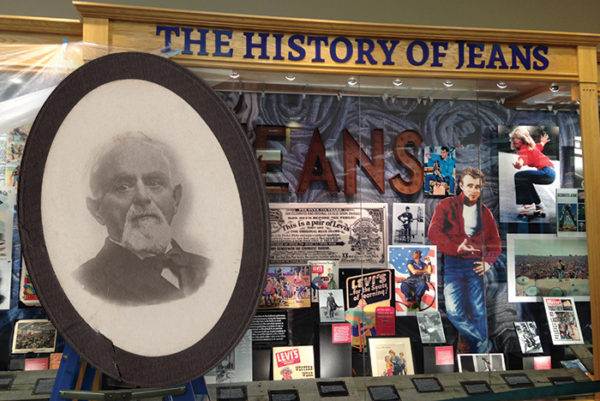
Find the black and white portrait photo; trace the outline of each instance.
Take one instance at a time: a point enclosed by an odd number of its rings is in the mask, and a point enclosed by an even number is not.
[[[44,176],[42,207],[45,231],[56,230],[46,237],[49,254],[55,263],[57,276],[78,312],[100,331],[127,350],[148,355],[158,355],[184,349],[205,325],[206,320],[216,319],[226,302],[183,319],[166,306],[177,302],[183,309],[188,302],[201,309],[206,300],[229,299],[234,281],[224,279],[236,277],[241,249],[241,210],[237,189],[223,152],[207,129],[200,117],[172,92],[155,84],[143,81],[127,80],[104,85],[86,95],[73,110],[61,126],[49,155]],[[140,342],[135,334],[140,330],[153,330],[156,341]],[[127,105],[137,105],[132,109],[148,118],[127,118]],[[196,331],[175,341],[170,335],[175,327],[181,327],[174,332]],[[172,102],[177,114],[168,115],[163,105]],[[113,323],[116,315],[124,320],[117,330]],[[150,314],[163,323],[159,325],[145,319]],[[84,130],[88,133],[84,144],[78,138]],[[107,119],[103,116],[119,114],[124,118]],[[218,269],[210,268],[214,261],[218,263]],[[65,253],[66,245],[75,249]],[[122,96],[111,96],[117,90]]]
[[[268,209],[260,172],[249,142],[235,117],[214,91],[188,70],[165,58],[141,53],[117,53],[92,61],[71,74],[50,96],[33,125],[24,154],[21,186],[23,198],[19,211],[26,234],[23,243],[31,275],[43,305],[65,339],[92,364],[115,377],[132,384],[176,384],[203,375],[232,351],[247,329],[262,289],[268,258]],[[160,372],[152,359],[161,356]]]

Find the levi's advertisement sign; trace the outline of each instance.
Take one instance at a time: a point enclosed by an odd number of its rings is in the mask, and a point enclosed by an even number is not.
[[[288,366],[288,365],[300,363],[300,356],[299,351],[296,347],[292,349],[286,350],[279,352],[275,353],[275,357],[278,367]]]
[[[536,44],[486,43],[464,40],[432,40],[397,38],[376,38],[293,33],[261,32],[237,29],[221,29],[209,27],[191,27],[159,24],[154,26],[154,38],[148,37],[152,42],[175,53],[177,59],[208,59],[239,63],[257,64],[310,66],[322,68],[336,68],[345,67],[357,69],[402,70],[451,71],[478,71],[504,73],[532,73],[566,71],[577,74],[576,52],[574,48]]]
[[[310,346],[295,346],[273,347],[273,380],[287,380],[309,378],[315,378],[314,355],[314,350],[312,345]]]

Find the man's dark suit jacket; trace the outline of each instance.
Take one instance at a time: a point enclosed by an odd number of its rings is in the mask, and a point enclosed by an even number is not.
[[[83,286],[85,290],[111,303],[123,305],[152,305],[183,298],[197,291],[206,278],[209,260],[204,257],[183,251],[175,241],[171,242],[172,248],[166,255],[141,259],[129,250],[113,242],[107,238],[103,247],[96,257],[81,265],[75,272],[75,277]],[[169,268],[174,275],[179,279],[179,288],[168,282],[161,274],[164,268]]]

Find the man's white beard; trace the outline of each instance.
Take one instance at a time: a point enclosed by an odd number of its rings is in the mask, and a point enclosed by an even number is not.
[[[132,204],[127,213],[121,242],[123,246],[137,253],[162,254],[166,251],[172,237],[171,228],[161,210],[152,201],[145,207],[136,206]]]

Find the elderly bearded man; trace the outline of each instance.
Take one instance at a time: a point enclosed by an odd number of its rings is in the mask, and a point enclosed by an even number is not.
[[[483,276],[501,254],[501,241],[493,214],[480,200],[485,178],[480,170],[468,166],[460,175],[459,186],[462,192],[457,196],[446,198],[439,202],[433,214],[428,233],[429,240],[445,255],[444,280],[444,293],[446,309],[448,318],[468,343],[470,353],[484,353],[490,351],[487,335],[487,318],[485,300],[485,288]]]
[[[209,259],[184,251],[172,238],[171,223],[177,211],[182,195],[182,186],[176,182],[175,165],[174,160],[165,145],[139,134],[116,137],[109,147],[102,152],[93,167],[90,176],[91,197],[87,197],[87,207],[95,219],[107,229],[108,237],[98,255],[80,266],[75,272],[75,276],[87,291],[109,302],[124,305],[152,305],[183,298],[197,291],[205,280]]]

